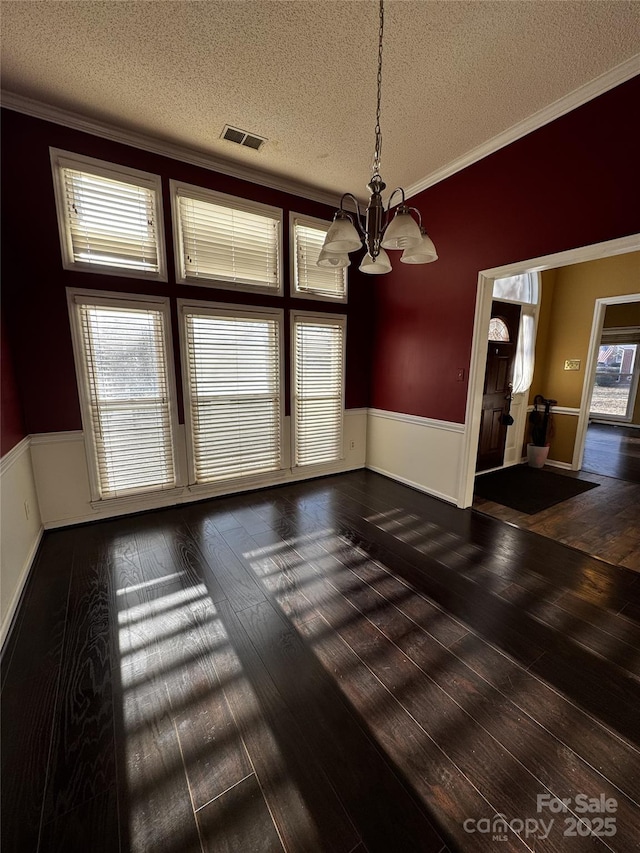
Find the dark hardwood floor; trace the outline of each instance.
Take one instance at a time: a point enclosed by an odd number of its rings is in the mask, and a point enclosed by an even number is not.
[[[622,426],[594,423],[590,423],[587,432],[583,462],[583,470],[629,481],[640,484],[640,429]]]
[[[640,849],[640,575],[607,564],[538,535],[469,510],[463,512],[371,472],[359,472],[46,534],[2,661],[2,850],[23,853],[129,851],[244,853],[267,851],[354,853],[433,851],[631,851]],[[612,813],[581,812],[579,795],[616,800]],[[568,799],[567,812],[538,811],[538,796]]]

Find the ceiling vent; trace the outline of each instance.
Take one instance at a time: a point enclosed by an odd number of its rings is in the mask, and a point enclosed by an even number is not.
[[[260,150],[267,141],[267,139],[234,127],[226,125],[221,135],[221,138],[234,143],[256,150]]]

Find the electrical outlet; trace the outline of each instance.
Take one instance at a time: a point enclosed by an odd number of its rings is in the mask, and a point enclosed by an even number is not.
[[[353,450],[355,449],[355,442],[353,439],[350,443],[350,449]]]
[[[24,500],[24,508],[26,519],[28,520],[30,516],[30,505],[28,500]]]

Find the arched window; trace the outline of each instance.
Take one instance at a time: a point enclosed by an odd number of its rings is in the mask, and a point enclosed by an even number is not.
[[[505,322],[499,318],[491,318],[489,328],[488,341],[510,342],[509,330]]]

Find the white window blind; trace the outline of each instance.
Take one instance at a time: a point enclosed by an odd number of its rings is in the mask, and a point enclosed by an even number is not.
[[[160,192],[161,182],[158,176],[51,148],[52,164],[64,268],[86,269],[96,272],[166,280]]]
[[[171,402],[169,396],[165,343],[166,333],[164,311],[155,307],[120,307],[115,305],[83,303],[81,296],[76,298],[82,373],[85,378],[85,409],[95,451],[100,498],[109,498],[134,493],[175,487],[176,481],[172,435]]]
[[[340,460],[343,454],[345,319],[341,317],[331,318],[297,314],[293,320],[293,382],[294,456],[296,465],[300,466]]]
[[[172,184],[174,195],[175,226],[178,230],[178,254],[181,267],[179,278],[186,281],[197,279],[204,283],[218,281],[277,293],[281,290],[280,263],[281,211],[261,205],[253,205],[217,193],[202,191],[192,191]]]
[[[293,222],[293,236],[295,256],[294,282],[295,292],[299,294],[305,294],[341,300],[346,299],[347,273],[345,268],[339,269],[322,267],[318,267],[317,263],[330,223],[326,223],[326,228],[301,218],[295,218]]]
[[[278,470],[281,466],[280,312],[271,315],[242,312],[235,314],[212,309],[196,310],[187,306],[183,309],[188,377],[188,396],[194,477],[198,484]]]

